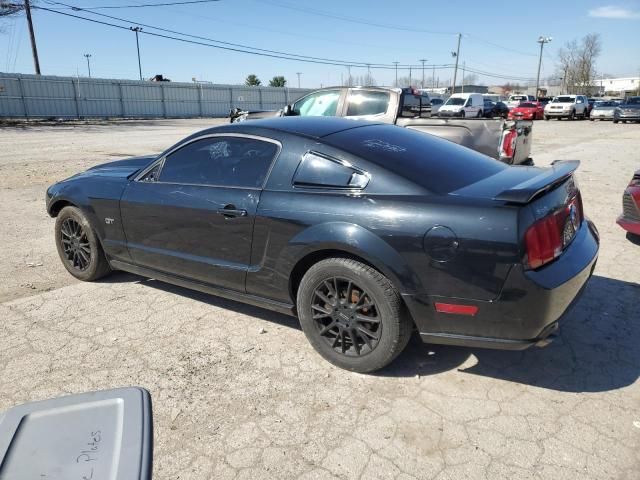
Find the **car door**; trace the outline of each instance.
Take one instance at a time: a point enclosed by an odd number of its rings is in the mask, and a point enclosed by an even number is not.
[[[400,95],[391,96],[391,91],[377,89],[355,88],[349,89],[345,100],[345,104],[343,116],[355,119],[367,119],[381,121],[387,123],[394,123],[400,97]],[[411,116],[416,116],[418,112],[414,111]]]
[[[194,139],[170,152],[131,182],[121,198],[121,214],[129,251],[134,263],[147,268],[230,289],[244,291],[246,273],[249,267],[254,220],[261,192],[272,165],[281,148],[279,143],[271,139],[237,134],[215,134]]]

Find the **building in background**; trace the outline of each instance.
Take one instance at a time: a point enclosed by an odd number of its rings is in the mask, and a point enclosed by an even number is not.
[[[626,95],[640,95],[640,77],[623,77],[619,78],[603,78],[596,82],[599,89],[602,94],[609,95],[625,96]]]

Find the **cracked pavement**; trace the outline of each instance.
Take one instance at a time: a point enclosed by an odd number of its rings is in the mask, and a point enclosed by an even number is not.
[[[508,352],[424,345],[416,337],[392,365],[375,375],[361,375],[340,370],[323,361],[310,347],[294,318],[127,274],[115,274],[96,284],[80,283],[70,277],[59,262],[52,239],[53,221],[44,214],[44,189],[50,183],[83,168],[115,158],[120,151],[134,154],[158,151],[190,132],[209,126],[211,121],[180,120],[69,126],[36,126],[0,129],[0,208],[5,223],[0,233],[0,266],[4,271],[0,297],[0,411],[22,402],[73,393],[130,385],[145,386],[152,394],[154,410],[154,478],[159,479],[598,479],[640,479],[640,246],[631,242],[613,222],[621,210],[621,193],[636,168],[640,126],[585,122],[535,122],[533,159],[542,166],[557,158],[583,160],[578,173],[586,211],[600,229],[602,243],[599,263],[584,295],[562,324],[559,338],[547,348]]]

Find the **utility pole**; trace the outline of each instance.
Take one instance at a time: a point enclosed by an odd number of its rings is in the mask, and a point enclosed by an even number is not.
[[[458,64],[459,60],[460,46],[462,33],[458,33],[457,49],[456,52],[451,52],[453,57],[455,57],[455,63],[454,74],[453,79],[452,94],[455,93],[455,89],[457,77]]]
[[[425,84],[424,86],[425,80],[425,61],[426,63],[427,59],[421,59],[419,60],[422,64],[422,79],[421,86],[424,90]]]
[[[464,93],[464,88],[465,66],[465,62],[463,62],[462,71],[462,76],[461,89],[461,93]]]
[[[134,27],[130,27],[130,30],[134,31],[136,36],[137,53],[138,57],[139,71],[139,76],[140,80],[143,80],[142,76],[140,55],[139,42],[138,34],[142,31],[142,28],[138,26]]]
[[[413,66],[409,65],[409,85],[411,88],[412,84],[412,67]]]
[[[370,64],[366,64],[367,66],[367,74],[366,85],[369,86],[371,85],[371,77],[370,68]]]
[[[35,72],[37,76],[41,74],[38,55],[33,25],[31,13],[30,0],[24,0],[24,6],[28,25],[30,36],[32,52],[34,64]]]
[[[433,65],[432,76],[432,87],[433,89],[436,85],[435,78],[435,65]]]
[[[91,54],[85,53],[84,56],[86,58],[88,71],[88,77],[91,78],[91,73],[90,62]]]
[[[540,78],[541,64],[544,44],[552,41],[552,37],[539,36],[537,42],[540,43],[540,48],[539,61],[538,66],[537,73],[536,88],[534,94],[537,100],[538,97],[539,85]]]
[[[398,85],[398,61],[394,61],[393,63],[395,64],[395,81],[394,86],[397,87]]]
[[[302,72],[296,72],[296,74],[298,78],[298,88],[300,88],[301,84],[300,79]]]

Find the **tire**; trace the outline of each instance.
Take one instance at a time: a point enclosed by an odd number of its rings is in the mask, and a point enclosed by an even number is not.
[[[83,281],[94,281],[110,273],[111,269],[98,239],[87,218],[78,207],[67,206],[61,210],[56,219],[55,228],[55,242],[58,253],[63,264],[69,273],[76,278]]]
[[[482,118],[483,114],[483,111],[481,110],[479,110],[477,114],[477,118]]]
[[[575,120],[576,115],[575,110],[572,110],[568,118],[568,120],[572,120],[571,121]]]
[[[544,115],[544,119],[545,121],[549,121],[550,119],[551,118],[547,115]]]
[[[464,110],[461,112],[461,118],[465,118],[466,114]]]
[[[619,123],[619,120],[615,119],[613,121],[614,125],[615,124]]]
[[[412,326],[399,293],[385,276],[371,267],[352,259],[344,258],[329,258],[316,263],[305,274],[299,286],[297,297],[297,312],[303,331],[313,347],[324,359],[341,368],[355,372],[366,373],[381,369],[394,360],[405,348],[411,336]],[[359,322],[355,315],[365,320]],[[370,323],[367,318],[375,319]]]
[[[589,118],[589,120],[593,122],[595,120],[593,118]]]

